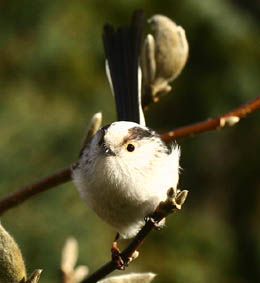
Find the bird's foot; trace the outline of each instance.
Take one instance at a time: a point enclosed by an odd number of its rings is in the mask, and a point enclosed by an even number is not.
[[[120,254],[121,254],[117,244],[117,240],[115,240],[112,244],[111,252],[112,260],[114,263],[117,269],[122,270],[124,270],[126,265],[126,264],[122,258]]]
[[[112,260],[118,270],[124,270],[126,266],[127,267],[129,263],[136,259],[139,255],[139,253],[138,251],[134,251],[131,256],[126,259],[123,259],[121,255],[120,249],[118,247],[118,241],[120,237],[120,235],[121,234],[117,233],[115,238],[112,244],[111,252]]]

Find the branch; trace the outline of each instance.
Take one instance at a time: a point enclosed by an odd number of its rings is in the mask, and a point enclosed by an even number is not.
[[[166,201],[160,203],[156,210],[143,227],[135,237],[126,248],[122,251],[120,255],[124,262],[129,262],[129,260],[136,250],[140,247],[144,240],[147,236],[154,228],[156,223],[158,223],[164,218],[175,211],[180,210],[186,199],[189,191],[185,190],[181,191],[174,195],[174,191],[172,187],[168,191]],[[112,272],[117,269],[115,262],[111,260],[104,265],[81,282],[82,283],[91,283],[96,282],[103,278]]]
[[[49,176],[43,178],[33,183],[23,187],[0,200],[0,215],[9,209],[13,207],[18,205],[32,196],[39,193],[47,190],[51,188],[67,182],[71,180],[71,171],[77,164],[73,164]],[[83,138],[79,154],[80,156],[87,142],[97,131],[100,127],[102,122],[102,113],[100,112],[95,114],[94,114],[90,122],[88,129],[85,134]]]
[[[232,126],[239,121],[239,119],[244,117],[260,108],[260,95],[257,98],[230,111],[215,118],[212,118],[205,121],[200,122],[186,126],[178,128],[174,130],[161,135],[162,139],[167,142],[180,138],[187,136],[194,135],[199,133],[213,130],[220,129],[226,126]]]
[[[223,114],[215,118],[210,119],[190,125],[178,128],[172,131],[165,133],[161,135],[162,139],[167,142],[171,141],[187,136],[193,135],[204,132],[213,130],[220,129],[228,125],[232,125],[238,122],[240,118],[242,118],[252,113],[260,108],[260,96],[255,99],[229,112]],[[7,211],[9,209],[16,206],[29,198],[34,195],[52,188],[59,185],[67,182],[71,180],[71,169],[75,165],[71,165],[66,168],[51,175],[43,178],[33,183],[23,187],[0,200],[0,215]]]
[[[7,211],[9,209],[18,205],[24,201],[37,194],[45,191],[51,188],[67,182],[71,180],[71,168],[74,166],[72,165],[41,179],[33,183],[26,186],[22,187],[16,191],[8,195],[0,200],[0,215]]]

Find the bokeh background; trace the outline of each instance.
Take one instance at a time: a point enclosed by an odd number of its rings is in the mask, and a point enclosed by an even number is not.
[[[128,22],[134,9],[144,8],[148,17],[160,13],[168,16],[184,27],[190,44],[190,56],[184,71],[174,83],[172,93],[150,108],[146,115],[148,125],[161,132],[221,114],[258,96],[260,87],[260,32],[259,25],[260,5],[258,0],[232,0],[132,1],[122,0],[100,1],[86,1],[2,0],[0,6],[0,193],[4,196],[24,185],[58,170],[75,161],[86,125],[95,112],[102,111],[105,125],[115,119],[114,104],[104,72],[104,55],[101,38],[103,24],[110,22],[116,25]],[[159,274],[154,282],[199,283],[231,283],[260,282],[260,174],[259,170],[260,138],[260,112],[255,112],[233,127],[179,140],[182,150],[180,188],[190,189],[190,195],[182,212],[168,218],[167,227],[161,231],[152,233],[140,250],[140,257],[129,267],[128,271],[146,272],[151,271]],[[79,242],[80,247],[79,264],[87,264],[92,272],[110,258],[110,246],[115,232],[94,215],[80,198],[71,182],[36,196],[20,206],[9,211],[1,219],[2,223],[18,242],[25,258],[28,274],[38,267],[44,270],[40,283],[60,282],[59,267],[61,248],[68,236],[73,235]]]

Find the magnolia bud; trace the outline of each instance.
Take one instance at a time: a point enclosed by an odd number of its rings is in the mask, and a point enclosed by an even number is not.
[[[89,140],[99,129],[101,125],[102,121],[102,113],[100,112],[94,114],[90,122],[87,132],[85,134],[81,143],[80,152],[80,156],[86,145]]]
[[[149,91],[153,98],[153,102],[157,100],[159,95],[170,91],[171,89],[169,82],[173,81],[181,72],[187,62],[189,48],[184,29],[180,26],[176,25],[172,20],[162,15],[155,15],[148,20],[148,22],[153,32],[153,36],[149,34],[146,39],[143,46],[141,62],[142,64],[142,69],[144,76],[143,80],[146,89],[150,89]]]
[[[184,29],[180,26],[176,25],[173,21],[165,16],[161,15],[156,15],[148,20],[152,30],[154,31],[155,45],[156,76],[157,80],[161,79],[165,79],[169,82],[176,78],[182,70],[187,60],[188,56],[188,52],[189,48]]]
[[[11,283],[25,282],[26,278],[26,272],[24,263],[21,252],[18,246],[15,241],[8,233],[0,224],[0,283]]]
[[[98,282],[103,283],[139,283],[147,283],[151,282],[155,278],[156,274],[152,273],[148,272],[150,273],[131,273],[123,275],[115,276],[104,279]]]

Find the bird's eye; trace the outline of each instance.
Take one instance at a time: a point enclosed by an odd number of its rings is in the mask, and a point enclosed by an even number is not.
[[[129,152],[133,152],[135,150],[135,146],[132,144],[128,144],[127,147],[127,151]]]

